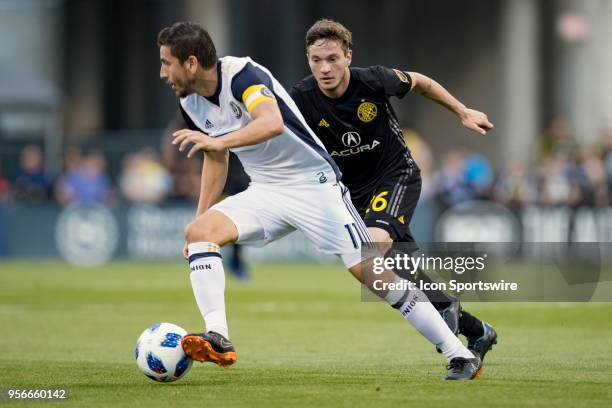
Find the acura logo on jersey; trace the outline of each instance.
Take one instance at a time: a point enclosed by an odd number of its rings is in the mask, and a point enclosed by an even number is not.
[[[360,135],[356,132],[349,131],[342,135],[342,140],[343,144],[347,147],[355,147],[360,145],[361,144],[361,140]]]
[[[338,151],[333,151],[329,154],[333,157],[338,156],[344,157],[353,155],[372,150],[380,144],[380,142],[374,139],[371,144],[357,145],[357,146]],[[353,131],[348,133],[354,133]],[[343,137],[344,140],[344,137],[346,134]]]

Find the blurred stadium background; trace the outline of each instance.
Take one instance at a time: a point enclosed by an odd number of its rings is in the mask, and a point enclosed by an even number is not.
[[[158,77],[158,50],[154,42],[159,29],[183,18],[208,26],[222,55],[249,55],[269,68],[288,87],[308,73],[303,40],[306,29],[322,15],[340,20],[354,32],[354,65],[382,64],[422,72],[435,78],[468,105],[487,112],[497,127],[485,139],[468,133],[451,114],[423,98],[411,95],[395,103],[409,144],[424,172],[425,187],[413,228],[419,240],[562,241],[603,241],[612,238],[612,212],[608,211],[612,195],[612,53],[608,48],[612,32],[612,0],[547,0],[385,1],[228,1],[0,0],[0,258],[38,258],[61,257],[76,263],[100,263],[116,257],[133,259],[176,258],[181,245],[182,227],[191,217],[197,195],[199,163],[182,159],[168,147],[168,132],[179,126],[176,99]],[[254,260],[319,259],[298,236],[278,246],[248,254]],[[458,236],[440,221],[442,212],[476,200],[499,204],[478,207],[479,224],[468,214],[453,214],[452,225],[460,222],[470,234]],[[65,210],[86,206],[84,211]]]
[[[242,406],[286,406],[288,402],[313,406],[399,405],[406,402],[429,406],[556,406],[611,406],[611,369],[609,350],[612,334],[611,303],[477,303],[469,309],[497,326],[501,343],[487,359],[487,377],[454,393],[439,381],[444,368],[431,346],[380,305],[358,301],[359,289],[332,257],[325,257],[312,250],[298,233],[263,249],[247,250],[244,255],[253,273],[249,283],[228,279],[228,306],[233,339],[243,359],[229,372],[206,365],[171,389],[153,386],[134,367],[132,349],[139,332],[154,321],[167,320],[193,330],[201,325],[181,255],[184,225],[194,216],[201,163],[180,157],[168,144],[171,130],[181,127],[176,98],[158,78],[159,66],[156,33],[177,20],[193,20],[208,27],[221,55],[250,56],[270,69],[287,88],[309,73],[303,44],[306,29],[321,16],[337,19],[353,31],[355,66],[382,64],[432,76],[468,105],[486,112],[497,127],[484,138],[469,133],[450,113],[415,94],[393,102],[424,178],[424,191],[411,227],[419,241],[565,242],[569,241],[610,242],[612,233],[612,0],[387,0],[315,1],[303,0],[0,0],[0,328],[0,387],[68,387],[76,405],[146,406],[187,402]],[[241,180],[239,166],[230,172]]]

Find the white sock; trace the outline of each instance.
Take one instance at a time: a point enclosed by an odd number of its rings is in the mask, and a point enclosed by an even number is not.
[[[217,244],[206,242],[196,242],[188,245],[189,265],[191,270],[190,277],[192,287],[197,304],[205,322],[207,331],[213,331],[218,333],[229,339],[224,297],[225,283],[225,275],[220,252],[220,248]]]
[[[461,342],[452,332],[440,315],[422,291],[417,290],[397,290],[389,291],[385,299],[390,305],[399,310],[403,317],[411,323],[423,336],[440,349],[448,361],[456,357],[473,358],[474,356]],[[399,282],[402,279],[396,276],[395,283]]]

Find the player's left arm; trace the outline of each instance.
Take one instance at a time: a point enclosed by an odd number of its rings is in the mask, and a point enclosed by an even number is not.
[[[434,80],[422,74],[414,72],[408,72],[411,78],[412,86],[411,90],[443,106],[458,116],[463,126],[477,133],[484,135],[494,127],[485,113],[472,109],[468,108],[442,86]]]
[[[221,145],[225,148],[231,148],[259,144],[284,132],[284,124],[276,99],[270,98],[261,102],[249,111],[253,120],[244,127],[236,131],[218,138]]]
[[[261,143],[271,138],[281,134],[284,130],[284,123],[279,109],[275,99],[271,98],[268,100],[262,101],[250,111],[251,116],[253,120],[245,126],[237,131],[218,137],[212,137],[202,132],[185,129],[175,132],[173,144],[179,144],[179,151],[184,150],[188,144],[193,144],[187,155],[190,159],[197,151],[212,152],[221,152],[227,149],[236,147],[247,146]]]
[[[252,119],[247,125],[236,131],[214,138],[200,132],[185,131],[182,135],[175,133],[175,143],[181,143],[179,150],[184,148],[191,142],[193,146],[188,154],[190,158],[197,150],[210,151],[221,151],[232,148],[258,144],[284,133],[284,122],[275,96],[272,90],[272,80],[268,74],[248,62],[244,67],[233,79],[231,85],[232,92],[235,99],[242,101],[243,106],[249,113]]]

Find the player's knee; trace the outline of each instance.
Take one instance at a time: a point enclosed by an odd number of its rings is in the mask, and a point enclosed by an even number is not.
[[[369,227],[368,230],[373,239],[374,242],[381,243],[389,243],[393,242],[393,241],[388,231],[385,230],[381,228],[373,227]]]
[[[373,240],[376,244],[378,250],[381,255],[383,255],[392,247],[393,241],[388,231],[378,228],[374,227],[370,227],[368,230]]]
[[[193,238],[196,233],[195,228],[195,221],[186,225],[184,231],[184,235],[185,241],[189,243],[194,242]]]
[[[218,244],[218,229],[211,220],[207,220],[206,217],[201,216],[192,222],[188,224],[185,228],[185,238],[186,242],[190,243],[199,242],[213,242]]]
[[[195,222],[196,221],[189,223],[185,226],[184,233],[184,237],[186,242],[188,243],[197,242],[193,240],[196,233],[195,228],[196,230]]]
[[[235,227],[232,225],[226,225],[223,218],[218,217],[207,213],[198,217],[192,222],[185,227],[185,239],[187,243],[202,242],[211,242],[222,246],[228,243],[233,242],[237,239],[237,233]]]

